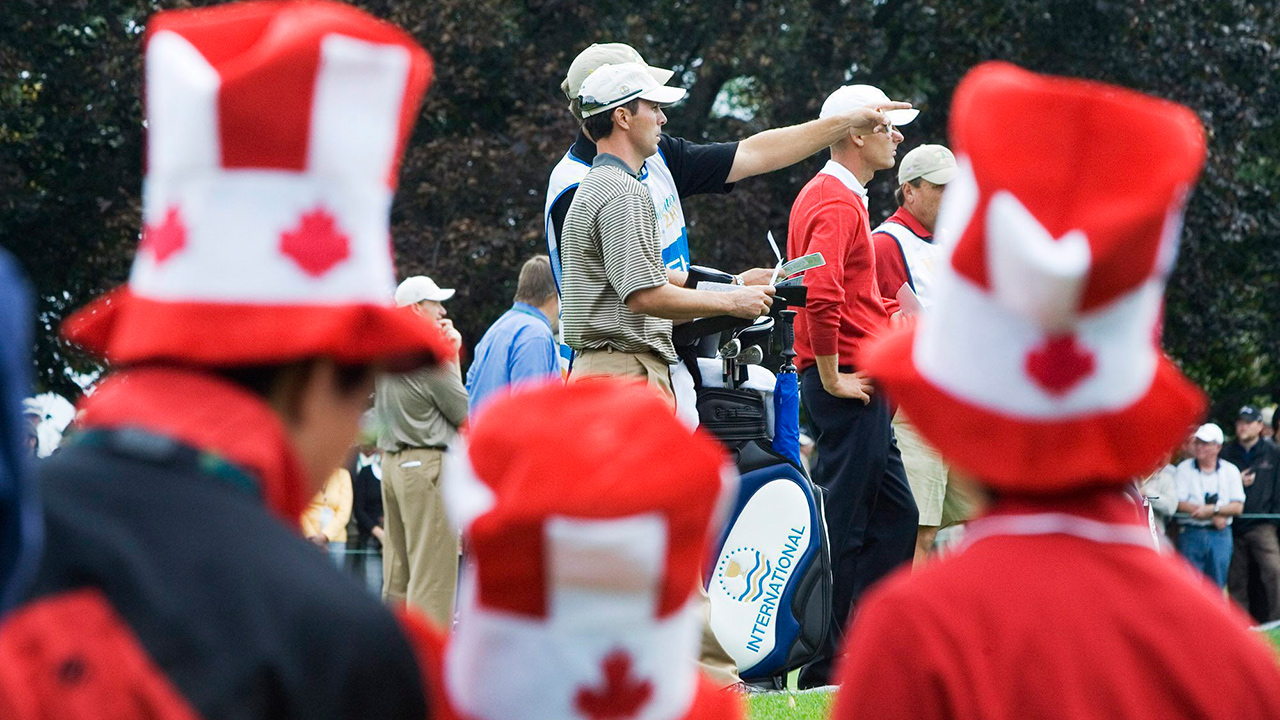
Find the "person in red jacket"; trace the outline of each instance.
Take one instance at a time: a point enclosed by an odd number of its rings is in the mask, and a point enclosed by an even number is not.
[[[395,278],[389,243],[389,213],[400,155],[430,78],[430,58],[406,33],[345,4],[262,2],[156,14],[148,23],[145,46],[147,147],[142,239],[128,284],[74,314],[62,328],[68,339],[109,362],[114,369],[81,404],[77,438],[39,468],[46,534],[43,559],[23,603],[0,625],[0,716],[6,720],[100,718],[310,718],[424,718],[430,716],[422,621],[396,618],[298,533],[299,513],[344,458],[380,369],[404,370],[445,360],[453,351],[438,330],[391,306]]]
[[[1100,83],[1037,75],[1001,62],[973,69],[956,90],[949,121],[960,173],[949,185],[939,223],[951,252],[938,277],[938,303],[911,328],[888,335],[863,351],[863,364],[947,460],[981,485],[989,507],[967,526],[962,548],[912,574],[898,573],[867,594],[851,627],[833,717],[928,720],[1075,720],[1083,718],[1264,720],[1275,717],[1280,704],[1280,667],[1238,609],[1176,556],[1162,553],[1131,480],[1160,463],[1205,411],[1205,398],[1158,349],[1164,283],[1174,264],[1185,203],[1205,158],[1205,135],[1196,115],[1185,107]],[[1016,135],[991,133],[993,108]],[[1087,152],[1062,138],[1089,138]],[[1134,167],[1143,168],[1143,182],[1130,182]]]
[[[828,685],[837,639],[853,605],[864,589],[913,556],[918,515],[900,455],[892,436],[890,406],[855,365],[859,348],[888,328],[889,316],[877,282],[876,257],[868,216],[866,185],[877,171],[892,168],[901,133],[894,127],[913,121],[919,111],[899,108],[885,113],[890,125],[868,135],[848,134],[832,147],[829,163],[800,191],[791,209],[787,255],[792,258],[820,252],[827,263],[805,274],[809,302],[795,320],[795,342],[802,400],[815,435],[818,459],[813,469],[814,480],[828,491],[825,506],[833,572],[831,641],[821,650],[820,658],[803,669],[799,679],[802,688]],[[890,101],[883,91],[868,84],[839,87],[823,104],[820,116],[839,115],[864,107],[880,108]]]

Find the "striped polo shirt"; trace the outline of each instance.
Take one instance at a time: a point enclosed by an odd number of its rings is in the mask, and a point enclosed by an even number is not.
[[[633,292],[666,284],[669,280],[661,257],[660,238],[655,211],[649,191],[626,164],[615,156],[600,152],[578,188],[565,218],[561,243],[562,279],[562,323],[565,342],[575,350],[611,348],[625,352],[653,352],[670,364],[678,361],[672,342],[672,321],[630,311],[624,301]]]

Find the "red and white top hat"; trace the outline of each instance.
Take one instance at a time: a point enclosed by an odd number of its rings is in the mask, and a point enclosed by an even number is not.
[[[714,689],[697,668],[702,613],[694,591],[706,564],[709,533],[723,518],[738,478],[715,441],[683,425],[651,390],[631,383],[601,380],[567,385],[553,383],[495,402],[470,430],[469,441],[456,443],[445,460],[443,495],[450,516],[467,540],[470,556],[461,587],[457,625],[443,654],[443,686],[451,714],[476,720],[583,720],[739,717],[737,697]]]
[[[957,467],[993,487],[1034,493],[1119,482],[1147,472],[1185,436],[1204,408],[1204,397],[1159,350],[1159,332],[1164,285],[1175,260],[1185,204],[1205,157],[1204,132],[1195,115],[1185,107],[1100,83],[1036,75],[1004,63],[987,63],[971,71],[956,90],[951,113],[951,143],[958,159],[958,175],[949,185],[938,220],[940,242],[949,247],[935,305],[912,329],[888,336],[865,352],[860,364],[883,384],[925,436]]]
[[[69,319],[63,330],[69,339],[117,364],[165,359],[212,366],[281,363],[314,355],[352,363],[380,360],[407,367],[450,352],[435,328],[390,305],[396,283],[389,234],[389,214],[401,154],[431,76],[431,59],[408,34],[353,7],[335,2],[250,2],[202,9],[159,13],[149,23],[146,45],[147,168],[143,196],[144,232],[127,286],[99,299]]]

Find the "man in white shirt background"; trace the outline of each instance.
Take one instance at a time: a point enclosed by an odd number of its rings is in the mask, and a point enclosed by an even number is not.
[[[1179,518],[1178,550],[1219,587],[1225,587],[1232,552],[1233,542],[1230,526],[1233,518],[1243,512],[1245,497],[1240,471],[1233,464],[1219,458],[1224,438],[1223,430],[1216,424],[1206,423],[1197,430],[1192,440],[1193,456],[1178,465],[1175,472],[1175,482],[1178,494],[1178,512],[1191,514],[1189,518]]]

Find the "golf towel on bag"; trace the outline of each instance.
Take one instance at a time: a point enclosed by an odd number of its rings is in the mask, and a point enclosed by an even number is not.
[[[740,492],[708,577],[712,629],[724,649],[734,658],[744,679],[752,680],[779,677],[813,659],[829,630],[831,574],[821,495],[801,469],[771,450],[766,442],[751,439],[736,449],[741,477]]]

